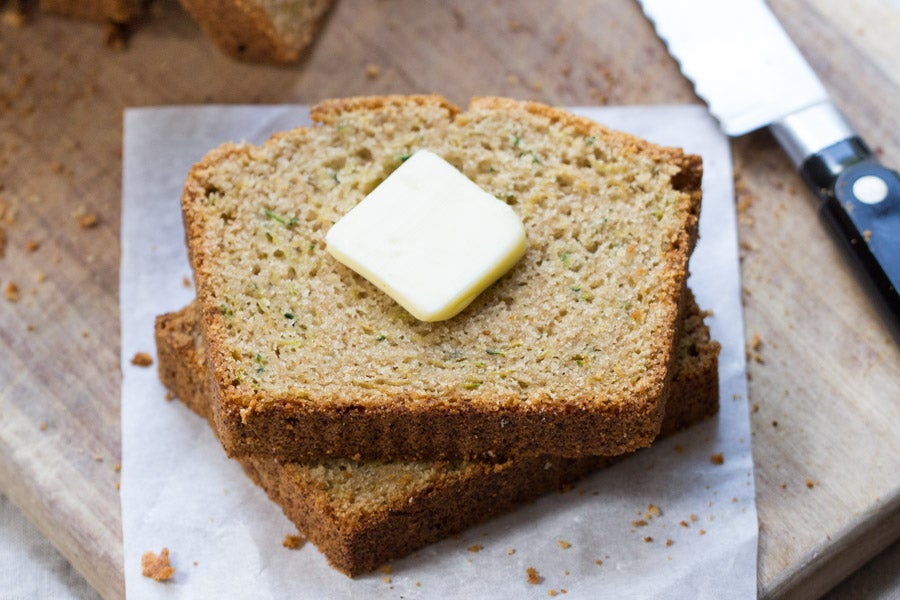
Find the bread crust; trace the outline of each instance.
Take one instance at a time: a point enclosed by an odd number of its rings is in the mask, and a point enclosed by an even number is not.
[[[427,125],[466,128],[483,113],[506,114],[512,123],[525,123],[532,117],[564,127],[571,137],[598,137],[625,157],[634,156],[671,170],[679,220],[659,238],[667,247],[654,292],[657,325],[646,333],[646,365],[639,382],[629,386],[630,394],[608,399],[582,389],[480,392],[455,387],[436,394],[396,387],[388,394],[361,387],[344,386],[339,395],[319,396],[305,388],[293,388],[283,393],[270,390],[254,392],[232,383],[232,377],[222,367],[235,352],[223,341],[228,323],[221,313],[218,292],[212,284],[215,257],[221,246],[210,241],[201,205],[210,192],[210,176],[220,164],[253,165],[266,147],[226,144],[210,152],[189,174],[182,200],[188,248],[203,309],[204,334],[209,344],[211,377],[214,382],[213,415],[225,449],[233,456],[267,453],[284,461],[308,461],[333,456],[393,459],[476,458],[501,460],[507,457],[550,453],[559,456],[616,455],[648,446],[659,432],[668,391],[679,304],[686,279],[687,262],[696,241],[702,171],[701,159],[672,148],[663,148],[547,105],[490,97],[474,99],[465,114],[438,95],[345,98],[323,102],[312,109],[312,118],[323,127],[337,127],[350,115],[365,115],[385,122],[411,111],[425,111]],[[310,128],[275,135],[268,144],[286,144],[312,134]]]

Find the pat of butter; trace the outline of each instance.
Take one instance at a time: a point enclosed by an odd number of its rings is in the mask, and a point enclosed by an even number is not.
[[[326,235],[327,250],[339,261],[363,276],[390,296],[417,318],[424,321],[436,321],[448,319],[459,313],[483,291],[513,266],[525,252],[525,230],[519,217],[508,205],[483,190],[454,167],[432,152],[422,149],[410,157],[376,188],[332,227]]]

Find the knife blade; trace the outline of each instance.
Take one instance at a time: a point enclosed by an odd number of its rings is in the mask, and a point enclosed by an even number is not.
[[[819,201],[819,213],[869,280],[897,326],[900,321],[900,175],[882,164],[827,95],[827,91],[763,0],[638,0],[643,10],[697,92],[728,136],[737,136],[768,126]]]

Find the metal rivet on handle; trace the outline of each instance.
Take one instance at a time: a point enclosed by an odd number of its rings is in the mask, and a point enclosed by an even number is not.
[[[881,177],[874,175],[865,175],[855,180],[852,186],[852,194],[858,200],[866,204],[876,204],[884,200],[888,194],[888,185]]]

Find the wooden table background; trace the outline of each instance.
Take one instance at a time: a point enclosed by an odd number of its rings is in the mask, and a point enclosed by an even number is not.
[[[472,95],[503,95],[563,105],[699,103],[636,4],[626,0],[500,1],[339,0],[306,61],[287,68],[240,64],[218,52],[173,0],[159,0],[123,51],[105,46],[103,26],[37,14],[22,28],[0,25],[0,227],[5,253],[0,262],[0,436],[0,487],[106,599],[124,597],[118,480],[120,455],[118,287],[122,112],[128,106],[210,103],[311,103],[328,96],[437,91],[463,106]],[[760,531],[758,588],[762,597],[816,597],[900,536],[900,350],[816,216],[814,203],[771,136],[763,130],[733,141],[742,261],[748,355]],[[900,167],[900,1],[771,0],[772,7],[843,110],[887,164]],[[96,217],[96,226],[84,227],[84,218]]]

